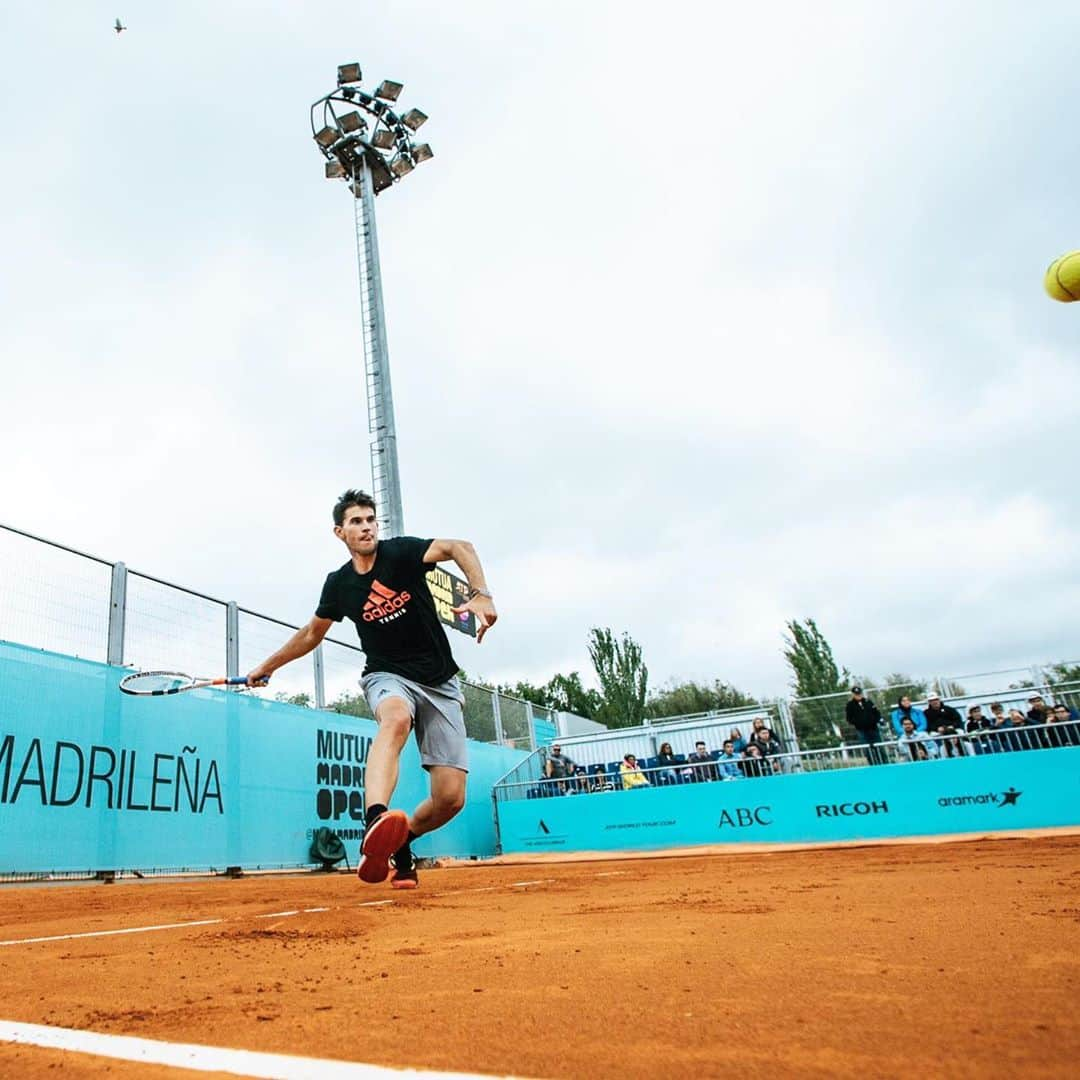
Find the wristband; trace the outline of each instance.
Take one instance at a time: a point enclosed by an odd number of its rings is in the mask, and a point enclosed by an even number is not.
[[[485,597],[489,599],[493,599],[492,593],[486,589],[474,588],[470,588],[468,600],[471,600],[479,596]]]

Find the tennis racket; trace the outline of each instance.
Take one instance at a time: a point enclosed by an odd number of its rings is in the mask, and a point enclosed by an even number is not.
[[[247,676],[212,679],[198,679],[182,673],[165,671],[136,672],[126,676],[120,681],[119,689],[124,693],[136,696],[159,696],[170,695],[194,689],[217,686],[247,686]],[[269,680],[263,680],[257,685],[266,685]]]

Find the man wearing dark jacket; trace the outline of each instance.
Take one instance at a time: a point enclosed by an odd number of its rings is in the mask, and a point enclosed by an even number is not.
[[[961,715],[954,707],[943,703],[937,692],[931,691],[928,697],[926,712],[927,733],[931,735],[953,735],[965,729]],[[946,756],[962,756],[962,751],[958,740],[940,740],[937,747],[944,751]]]
[[[846,704],[846,722],[857,731],[860,739],[867,747],[868,763],[872,765],[883,764],[882,754],[878,746],[879,734],[880,712],[872,700],[864,696],[862,688],[856,685],[851,688],[851,698]]]

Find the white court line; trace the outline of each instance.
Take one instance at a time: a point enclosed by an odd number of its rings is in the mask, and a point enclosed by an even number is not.
[[[623,875],[629,873],[626,871],[613,871],[609,872],[604,872],[598,873],[594,876],[601,877]]]
[[[0,1021],[0,1042],[11,1042],[51,1049],[92,1054],[108,1058],[208,1072],[226,1072],[242,1076],[291,1080],[308,1080],[316,1076],[323,1080],[345,1080],[414,1077],[475,1077],[477,1074],[421,1071],[410,1069],[394,1069],[356,1062],[285,1055],[162,1041],[17,1022]]]
[[[217,924],[229,921],[237,921],[241,916],[233,919],[218,918],[177,923],[46,936],[0,941],[0,947],[78,939],[142,933]],[[256,919],[281,918],[294,916],[302,912],[298,909],[287,911],[255,915]],[[550,883],[556,879],[540,879],[536,880],[511,883],[511,887],[527,887]],[[395,899],[386,899],[358,903],[358,907],[394,905]],[[303,913],[320,913],[337,909],[325,907],[316,907],[307,909],[302,909]],[[460,891],[471,892],[494,891],[505,886],[492,886]],[[452,894],[445,893],[428,894],[429,900]],[[626,873],[619,871],[612,873]]]
[[[8,946],[33,943],[140,933],[186,927],[210,925],[225,922],[222,918],[187,922],[88,932],[84,932],[13,940],[0,941],[0,946]]]

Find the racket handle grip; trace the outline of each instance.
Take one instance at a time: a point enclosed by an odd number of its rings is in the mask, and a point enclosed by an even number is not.
[[[225,681],[225,685],[236,686],[240,686],[247,685],[247,676],[228,677]],[[259,681],[256,685],[266,685],[269,681],[267,678]]]

